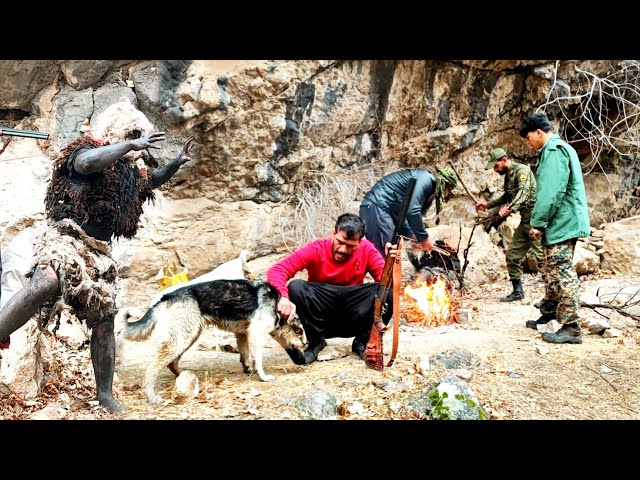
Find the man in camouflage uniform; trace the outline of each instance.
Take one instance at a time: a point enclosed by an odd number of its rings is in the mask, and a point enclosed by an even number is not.
[[[589,236],[590,232],[590,224],[585,190],[580,162],[575,149],[560,139],[559,134],[552,134],[549,119],[543,113],[536,113],[523,120],[519,133],[532,148],[540,151],[537,173],[538,183],[535,207],[532,212],[530,237],[535,238],[542,238],[544,247],[544,261],[542,272],[545,285],[545,296],[540,305],[542,316],[537,320],[526,321],[526,327],[536,329],[538,324],[544,324],[555,318],[563,326],[555,333],[543,333],[542,340],[553,343],[567,343],[578,344],[582,343],[578,312],[579,304],[579,280],[572,261],[577,238]]]
[[[484,210],[500,206],[498,216],[503,218],[515,212],[520,212],[521,220],[513,235],[511,243],[506,253],[506,260],[509,277],[513,286],[513,293],[501,298],[501,302],[509,302],[525,298],[521,279],[523,272],[522,262],[527,253],[531,249],[538,264],[542,264],[543,256],[542,247],[540,239],[534,240],[529,237],[531,212],[535,204],[536,186],[536,180],[529,166],[512,161],[502,148],[496,148],[490,151],[485,169],[492,169],[497,173],[505,177],[504,182],[504,192],[502,196],[488,202],[483,199],[476,204],[476,210]]]

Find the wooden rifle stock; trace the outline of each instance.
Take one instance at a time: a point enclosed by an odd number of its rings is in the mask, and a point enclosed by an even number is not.
[[[371,368],[382,371],[384,367],[382,345],[382,338],[383,334],[387,329],[382,319],[383,308],[386,302],[389,291],[393,280],[394,266],[400,259],[401,249],[402,241],[401,243],[400,231],[405,221],[415,186],[416,178],[410,178],[400,214],[396,221],[395,229],[391,243],[398,246],[398,257],[387,254],[385,263],[374,303],[374,317],[369,340],[365,352],[365,364]],[[393,286],[399,289],[401,278],[396,280],[397,285]],[[398,325],[394,334],[394,341],[397,342],[397,331]],[[397,304],[394,308],[398,308]],[[394,361],[392,360],[389,365]]]

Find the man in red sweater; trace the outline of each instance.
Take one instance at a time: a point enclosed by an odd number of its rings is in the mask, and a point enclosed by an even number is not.
[[[330,237],[318,239],[303,246],[271,267],[267,272],[267,279],[281,294],[277,309],[281,315],[291,319],[297,314],[304,326],[309,344],[298,364],[307,364],[315,361],[319,352],[327,345],[325,338],[344,337],[355,337],[352,346],[352,351],[362,358],[368,341],[373,320],[374,300],[385,262],[381,254],[371,242],[365,238],[365,224],[359,216],[350,213],[341,215],[336,222],[334,232]],[[384,324],[388,323],[392,313],[391,299],[389,295],[387,307],[383,316]],[[297,273],[307,269],[308,281],[296,279],[287,284]],[[363,283],[368,272],[376,282]]]

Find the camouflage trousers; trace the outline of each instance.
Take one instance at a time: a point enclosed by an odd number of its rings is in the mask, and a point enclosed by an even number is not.
[[[531,250],[537,262],[539,267],[542,265],[544,256],[541,240],[534,240],[530,239],[529,234],[532,226],[528,223],[521,223],[514,232],[512,240],[506,253],[506,261],[508,273],[511,280],[517,280],[522,277],[523,269],[522,263],[528,251]]]
[[[579,280],[574,266],[572,262],[577,239],[571,239],[566,241],[544,247],[544,261],[541,271],[545,286],[545,296],[541,303],[540,311],[544,315],[554,315],[556,320],[562,324],[579,322],[578,310],[579,306]]]

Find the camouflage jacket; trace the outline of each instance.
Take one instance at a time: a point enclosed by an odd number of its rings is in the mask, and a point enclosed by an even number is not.
[[[521,218],[521,223],[528,223],[531,217],[531,213],[534,207],[536,198],[536,190],[537,186],[535,177],[529,166],[511,161],[511,166],[504,179],[504,192],[502,196],[488,202],[488,208],[493,208],[505,204],[510,208],[512,212],[520,212]]]

